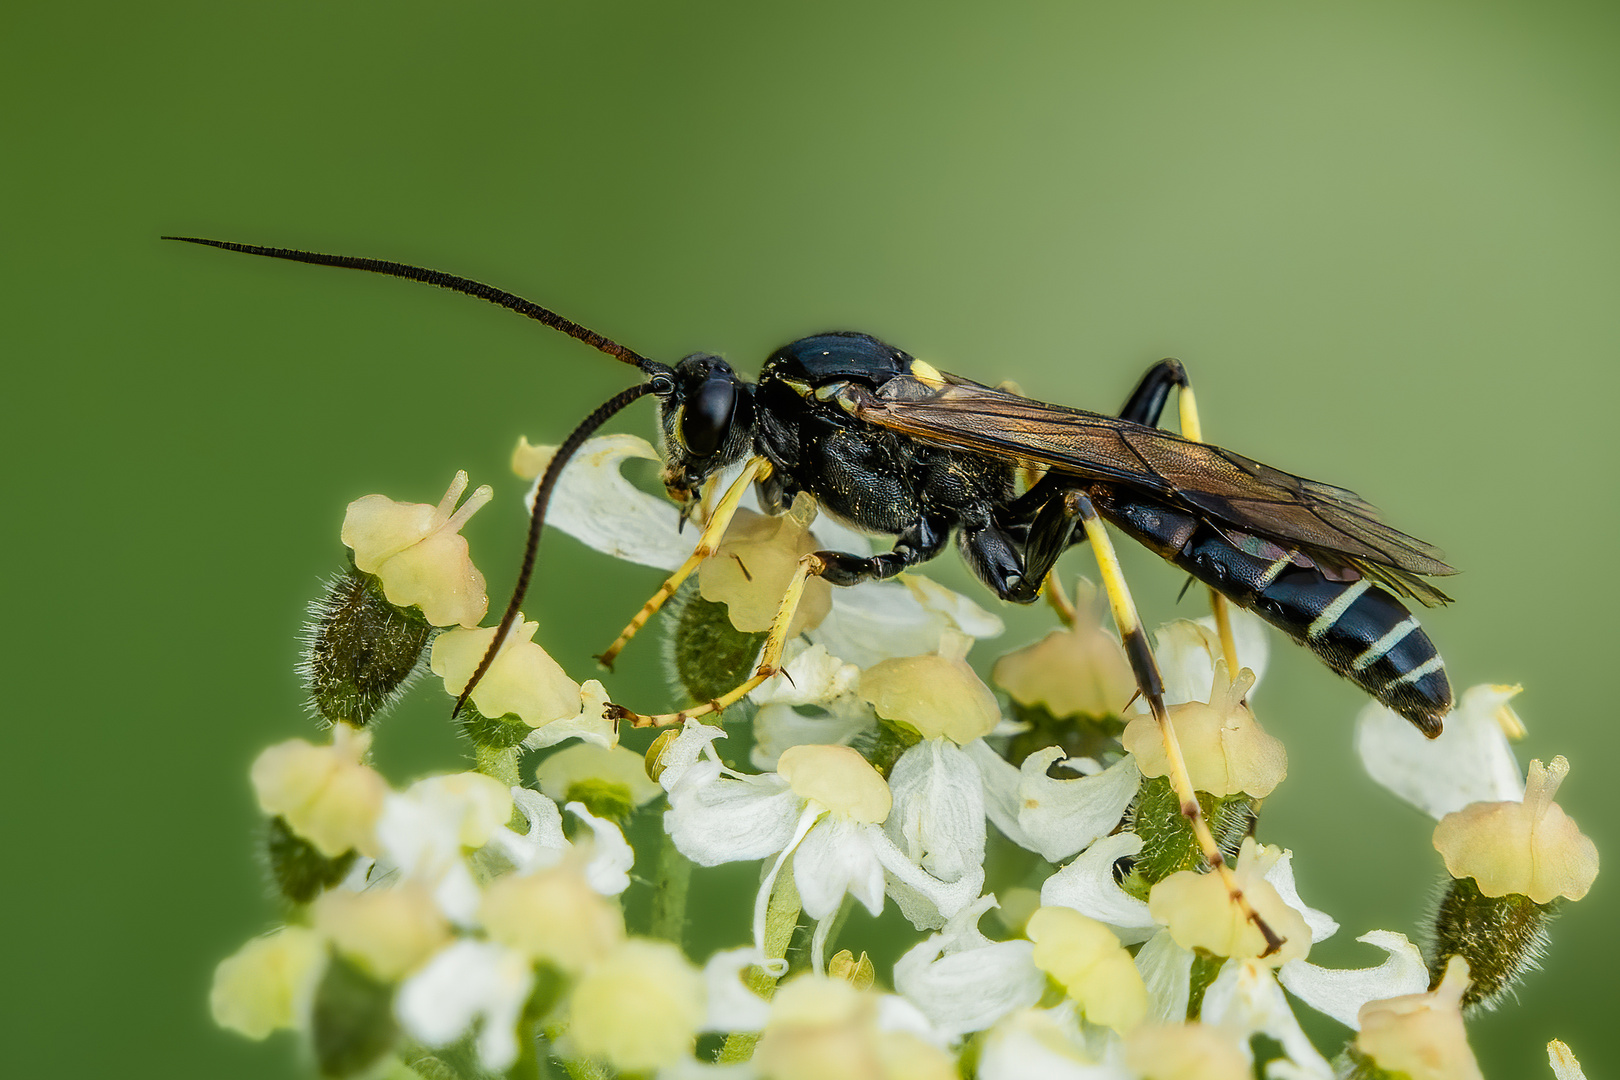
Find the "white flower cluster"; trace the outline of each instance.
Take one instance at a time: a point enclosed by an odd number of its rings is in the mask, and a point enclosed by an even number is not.
[[[754,746],[745,763],[723,757],[725,728],[690,720],[655,743],[645,760],[618,746],[600,684],[570,681],[520,623],[472,699],[483,716],[520,724],[523,748],[584,739],[542,761],[537,790],[473,772],[430,778],[397,793],[364,762],[370,735],[338,725],[328,747],[296,741],[268,749],[253,769],[261,806],[322,859],[347,859],[342,880],[320,891],[296,924],[253,942],[219,967],[212,1001],[218,1022],[258,1038],[277,1027],[320,1028],[322,988],[344,964],[380,986],[393,1022],[427,1048],[471,1038],[482,1067],[505,1071],[538,1052],[661,1077],[956,1078],[963,1057],[982,1080],[1167,1080],[1253,1076],[1256,1034],[1278,1050],[1259,1067],[1280,1080],[1400,1074],[1448,1079],[1480,1075],[1461,1028],[1481,944],[1441,938],[1442,952],[1426,957],[1401,933],[1375,929],[1357,938],[1386,954],[1377,967],[1335,971],[1307,957],[1339,924],[1299,899],[1292,853],[1233,833],[1234,872],[1246,898],[1285,943],[1274,951],[1197,858],[1177,864],[1165,838],[1186,824],[1147,809],[1168,770],[1156,725],[1146,713],[1119,715],[1135,689],[1118,643],[1080,603],[1074,624],[997,661],[994,677],[1020,721],[964,659],[975,642],[1002,632],[993,614],[917,573],[897,580],[832,590],[787,650],[785,672],[755,690]],[[1534,913],[1585,893],[1597,871],[1596,850],[1552,800],[1569,764],[1532,762],[1527,788],[1507,740],[1517,723],[1504,687],[1474,687],[1432,743],[1386,709],[1370,705],[1357,722],[1357,749],[1376,781],[1439,820],[1434,842],[1471,903]],[[1195,788],[1245,823],[1286,774],[1286,753],[1249,709],[1266,661],[1265,630],[1255,618],[1232,612],[1241,671],[1230,671],[1211,621],[1170,623],[1155,636],[1172,716]],[[672,944],[629,933],[615,898],[627,888],[634,855],[617,825],[569,799],[582,783],[631,810],[661,801],[664,840],[691,864],[760,863],[752,922],[700,971]],[[616,435],[589,441],[554,492],[550,523],[613,555],[672,570],[690,553],[666,504],[632,487],[619,472],[627,459],[657,455],[642,441]],[[801,527],[740,520],[698,586],[743,631],[756,631],[774,579],[812,543]],[[923,936],[893,965],[888,993],[871,988],[872,966],[826,953],[850,902],[877,914],[890,899]],[[493,632],[462,627],[440,634],[431,661],[451,695],[461,692]],[[1353,1033],[1336,1067],[1303,1034],[1290,999],[1335,1018]],[[1041,742],[1034,714],[1101,734],[1089,758]],[[997,845],[1024,849],[1022,876],[987,887],[987,852]],[[831,523],[815,523],[815,545],[863,551],[867,542]],[[986,936],[979,921],[997,907],[1004,941]],[[694,1053],[702,1032],[726,1036],[717,1053]],[[578,819],[578,844],[565,838],[562,809]],[[792,947],[800,915],[808,922],[808,949]]]

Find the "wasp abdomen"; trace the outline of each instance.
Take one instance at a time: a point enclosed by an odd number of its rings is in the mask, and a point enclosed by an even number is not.
[[[1326,665],[1417,726],[1427,737],[1438,735],[1454,700],[1442,659],[1410,610],[1395,596],[1351,568],[1326,571],[1301,552],[1262,537],[1212,525],[1191,514],[1145,499],[1115,495],[1097,502],[1104,514],[1137,540],[1312,650]]]

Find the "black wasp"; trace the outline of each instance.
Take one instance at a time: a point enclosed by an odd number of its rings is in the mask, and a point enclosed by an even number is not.
[[[1433,547],[1382,524],[1373,507],[1352,492],[1280,471],[1225,449],[1172,434],[1156,426],[1173,387],[1189,393],[1182,364],[1168,359],[1150,368],[1117,417],[1049,404],[949,375],[867,334],[837,331],[803,338],[776,350],[752,384],[717,356],[696,352],[672,367],[644,357],[521,297],[461,277],[386,261],[177,237],[190,242],[287,260],[385,273],[466,293],[517,311],[639,368],[648,378],[597,408],[564,442],[538,489],[521,578],[495,641],[502,640],[526,588],[549,493],[568,458],[609,417],[642,395],[658,398],[669,494],[689,506],[712,476],[747,461],[741,484],[756,482],[764,507],[779,513],[802,491],[826,512],[866,532],[896,537],[892,550],[871,556],[819,551],[805,571],[840,586],[889,577],[938,555],[952,538],[974,573],[1002,599],[1032,603],[1058,557],[1073,544],[1100,537],[1099,515],[1227,598],[1277,627],[1433,738],[1454,700],[1442,659],[1400,596],[1431,606],[1449,599],[1421,578],[1454,573]],[[1158,680],[1127,594],[1114,611],[1145,694],[1154,698]],[[656,718],[616,712],[638,722],[661,722],[726,707],[768,675],[770,646],[759,677],[706,708]],[[610,658],[672,591],[679,573],[611,648]],[[687,571],[716,543],[730,512],[716,514]],[[1020,491],[1020,473],[1039,470],[1040,480]]]

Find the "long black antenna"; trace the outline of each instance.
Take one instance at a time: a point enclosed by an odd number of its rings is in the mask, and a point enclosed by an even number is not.
[[[564,441],[549,462],[537,488],[532,508],[524,556],[518,580],[495,635],[474,673],[458,697],[451,716],[457,715],[493,662],[514,622],[532,576],[543,522],[550,497],[565,466],[576,451],[606,421],[635,400],[649,393],[668,392],[667,376],[655,376],[614,396],[590,414]]]
[[[194,237],[164,236],[164,240],[174,240],[248,254],[304,263],[373,272],[428,284],[482,299],[518,313],[564,333],[649,375],[649,380],[621,392],[591,413],[565,440],[549,463],[536,490],[519,578],[491,643],[456,702],[451,715],[457,715],[490,667],[514,621],[531,580],[547,505],[565,465],[583,444],[602,424],[635,400],[650,393],[664,398],[676,390],[671,367],[646,357],[525,298],[467,278],[398,262],[252,245]]]
[[[502,306],[564,333],[614,358],[650,374],[669,368],[525,298],[473,280],[430,269],[386,260],[335,255],[182,236],[163,236],[164,240],[174,240],[249,254],[311,264],[367,271],[416,281],[472,296]]]

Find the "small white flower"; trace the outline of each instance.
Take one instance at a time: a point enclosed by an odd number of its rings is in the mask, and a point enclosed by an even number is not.
[[[1226,962],[1206,992],[1200,1014],[1202,1022],[1216,1026],[1238,1036],[1245,1047],[1253,1034],[1264,1034],[1279,1043],[1287,1056],[1287,1063],[1272,1064],[1267,1075],[1283,1080],[1333,1080],[1333,1069],[1304,1034],[1291,1010],[1271,968],[1262,961],[1230,959]]]
[[[666,747],[660,759],[660,783],[668,790],[671,808],[665,815],[665,827],[679,851],[703,866],[777,856],[755,900],[754,943],[763,950],[766,908],[778,874],[788,855],[793,855],[793,874],[805,914],[820,922],[836,912],[846,893],[855,897],[875,916],[882,908],[886,876],[895,890],[906,889],[903,911],[918,924],[937,925],[977,897],[982,878],[982,866],[951,883],[934,876],[900,850],[881,827],[892,807],[892,794],[880,775],[854,751],[840,746],[795,746],[782,753],[778,773],[750,776],[723,767],[711,745],[724,731],[689,721],[685,730]],[[820,927],[812,943],[815,966],[821,970],[825,927]],[[947,861],[959,856],[940,851],[937,858]]]
[[[1113,865],[1121,858],[1137,854],[1141,850],[1143,841],[1139,835],[1128,831],[1114,834],[1098,840],[1072,862],[1049,877],[1040,891],[1043,905],[1058,905],[1070,907],[1109,926],[1125,944],[1145,941],[1159,931],[1160,927],[1149,912],[1147,903],[1125,892],[1114,879]]]
[[[1095,1057],[1075,1022],[1071,1002],[1052,1010],[1032,1008],[1013,1013],[995,1025],[985,1036],[981,1047],[977,1075],[980,1080],[1137,1080],[1136,1074],[1128,1070],[1121,1059],[1121,1048],[1116,1039],[1106,1046],[1111,1052],[1102,1061]]]
[[[503,825],[494,829],[489,842],[512,862],[517,873],[524,874],[554,866],[573,845],[564,835],[561,816],[555,803],[543,794],[521,787],[512,787],[513,802],[529,821],[528,833],[520,835]],[[634,852],[615,823],[595,817],[580,802],[570,802],[565,808],[591,828],[594,838],[590,859],[584,867],[585,876],[593,889],[605,896],[619,895],[628,887]]]
[[[1072,856],[1117,828],[1142,779],[1132,759],[1127,755],[1105,770],[1091,759],[1067,759],[1058,746],[1032,752],[1016,770],[980,739],[965,748],[985,777],[987,813],[1007,838],[1053,862]],[[1053,779],[1048,770],[1060,761],[1084,774],[1076,778]]]
[[[1445,718],[1443,733],[1430,741],[1409,722],[1376,702],[1363,708],[1356,721],[1355,748],[1368,772],[1376,782],[1437,820],[1474,802],[1521,801],[1524,791],[1522,774],[1509,743],[1508,729],[1523,730],[1507,702],[1520,691],[1518,687],[1479,685],[1466,690],[1458,706]]]
[[[496,943],[462,939],[441,950],[417,973],[403,983],[395,999],[395,1013],[402,1026],[414,1038],[432,1047],[451,1043],[480,1021],[475,1043],[481,1065],[499,1073],[515,1063],[519,1053],[515,1027],[534,983],[529,961],[520,954]]]
[[[484,846],[509,817],[513,806],[510,790],[489,777],[476,773],[464,773],[422,779],[402,794],[389,794],[376,830],[383,855],[379,861],[398,869],[405,878],[428,886],[440,908],[454,922],[462,926],[475,925],[480,892],[464,858],[467,850]]]
[[[1289,992],[1315,1009],[1354,1029],[1359,1029],[1358,1012],[1369,1002],[1425,992],[1429,983],[1429,972],[1420,952],[1404,935],[1389,931],[1375,930],[1359,937],[1358,941],[1373,945],[1387,953],[1386,961],[1376,967],[1344,970],[1324,968],[1301,959],[1289,961],[1278,972],[1278,979]]]
[[[979,918],[996,903],[993,896],[985,896],[949,919],[944,929],[908,951],[895,965],[893,975],[896,991],[922,1011],[934,1028],[954,1038],[987,1028],[1014,1010],[1035,1005],[1045,989],[1046,977],[1031,960],[1033,945],[1024,939],[993,943],[976,929]]]

